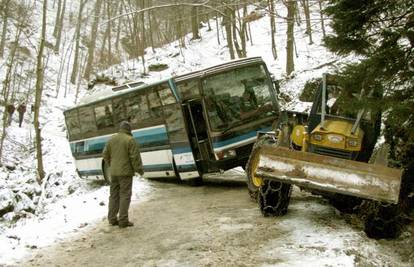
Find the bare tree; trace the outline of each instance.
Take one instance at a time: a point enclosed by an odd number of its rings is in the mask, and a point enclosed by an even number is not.
[[[286,71],[287,75],[290,75],[294,70],[295,69],[294,64],[294,28],[295,16],[294,18],[296,7],[296,0],[287,0],[285,6],[286,4],[288,12],[287,19],[287,37],[286,54],[287,58],[286,59]]]
[[[231,59],[235,59],[235,54],[233,44],[232,29],[232,25],[231,20],[233,10],[227,5],[225,7],[225,14],[223,17],[223,25],[224,23],[226,33],[227,45],[229,49],[230,57]]]
[[[100,15],[101,8],[102,4],[102,0],[96,0],[95,7],[94,19],[93,24],[91,30],[91,37],[89,41],[88,48],[88,54],[87,63],[84,74],[84,79],[89,80],[92,69],[92,67],[94,59],[94,54],[96,46],[96,40],[98,32],[98,27]]]
[[[192,38],[193,40],[201,38],[199,34],[199,23],[198,12],[198,8],[197,6],[193,6],[192,8],[191,6],[191,17],[192,33],[193,37]]]
[[[306,29],[305,33],[309,36],[309,44],[313,44],[312,35],[312,30],[310,16],[309,4],[309,0],[301,0],[302,5],[304,10],[306,21]]]
[[[322,27],[323,38],[327,37],[326,36],[326,32],[325,30],[324,19],[322,5],[322,1],[324,0],[318,0],[318,3],[320,11],[321,29]]]
[[[86,1],[87,0],[80,0],[76,27],[75,34],[75,48],[73,65],[70,80],[72,84],[75,84],[78,70],[79,66],[79,58],[80,38],[80,31],[82,23],[82,14]]]
[[[15,37],[14,42],[15,40],[14,44],[11,49],[8,59],[6,74],[5,78],[3,82],[3,87],[2,92],[3,100],[5,107],[5,109],[3,113],[3,119],[2,134],[0,138],[0,162],[2,159],[3,146],[6,136],[6,130],[8,123],[8,112],[6,112],[6,108],[8,103],[9,103],[10,89],[10,85],[12,76],[13,68],[15,63],[15,59],[19,41],[22,31],[22,27],[18,26]]]
[[[9,12],[9,8],[11,0],[3,0],[1,1],[0,10],[0,14],[2,18],[2,30],[0,44],[0,58],[3,58],[4,54],[4,53],[6,38],[8,24]]]
[[[275,4],[273,0],[268,0],[268,7],[270,15],[271,36],[271,46],[273,58],[276,60],[277,58],[277,52],[275,36],[276,34],[276,28],[275,9]]]
[[[64,0],[61,14],[57,23],[57,29],[55,37],[56,37],[56,42],[54,48],[55,53],[59,53],[60,43],[61,43],[61,39],[63,24],[64,19],[65,15],[66,4],[66,0]]]
[[[46,30],[47,3],[47,0],[44,0],[43,4],[42,25],[40,41],[37,58],[36,71],[35,99],[34,108],[34,126],[36,137],[35,136],[36,144],[37,172],[37,180],[39,184],[41,184],[45,175],[43,163],[42,148],[41,140],[42,142],[41,131],[39,121],[39,114],[41,102],[43,85],[44,74],[44,70],[45,66],[43,60],[43,53],[45,44]]]

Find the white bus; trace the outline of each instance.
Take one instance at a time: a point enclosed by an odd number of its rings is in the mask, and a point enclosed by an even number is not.
[[[279,112],[275,89],[266,66],[260,57],[236,60],[187,74],[150,84],[132,83],[116,87],[106,96],[83,103],[64,112],[70,145],[80,176],[103,176],[109,182],[108,168],[102,158],[102,151],[110,136],[118,131],[118,127],[121,121],[126,120],[131,123],[133,136],[139,144],[145,173],[143,177],[170,177],[197,183],[201,181],[203,174],[226,170],[239,166],[245,166],[256,138],[256,131],[269,131],[273,122],[277,120]]]

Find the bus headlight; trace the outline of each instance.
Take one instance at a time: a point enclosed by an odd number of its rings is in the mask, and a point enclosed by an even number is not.
[[[312,135],[313,139],[317,141],[322,141],[323,137],[323,135],[316,133]]]
[[[232,158],[236,157],[236,151],[232,149],[228,150],[227,150],[216,152],[215,154],[216,160],[220,160],[225,159]]]
[[[351,147],[356,147],[360,144],[359,143],[357,139],[349,139],[348,141],[348,145]]]

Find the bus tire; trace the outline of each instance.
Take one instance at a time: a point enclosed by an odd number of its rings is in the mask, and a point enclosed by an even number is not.
[[[186,180],[185,180],[188,185],[196,187],[197,186],[201,186],[203,183],[202,177],[197,177],[195,178],[190,179]]]
[[[103,175],[105,180],[107,184],[111,184],[111,183],[110,166],[105,162],[103,162],[103,168],[102,166],[103,170]]]
[[[281,216],[287,214],[288,207],[290,200],[292,185],[275,181],[264,180],[264,184],[260,187],[258,197],[258,202],[261,212],[265,217],[272,216]]]

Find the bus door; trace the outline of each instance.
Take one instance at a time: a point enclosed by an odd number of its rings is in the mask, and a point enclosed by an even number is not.
[[[212,153],[207,130],[207,126],[205,118],[203,115],[203,107],[200,99],[194,99],[187,102],[183,105],[183,109],[186,121],[187,121],[189,138],[190,138],[193,149],[193,154],[199,169],[207,169],[207,166],[203,166],[202,162],[207,162],[211,157],[215,158]]]
[[[181,104],[178,102],[172,104],[164,105],[163,109],[164,111],[165,121],[170,144],[173,155],[176,170],[179,177],[182,180],[190,179],[200,177],[196,163],[193,154],[191,145],[189,140],[184,118]]]

